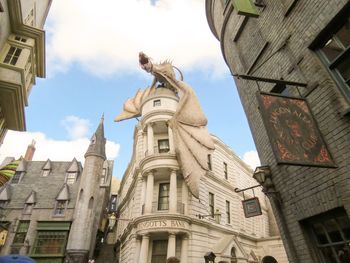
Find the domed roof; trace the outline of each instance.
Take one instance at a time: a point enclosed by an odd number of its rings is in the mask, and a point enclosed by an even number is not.
[[[0,169],[0,187],[2,186],[13,177],[19,164],[21,160],[22,159],[18,159],[11,162]]]
[[[178,97],[174,90],[174,89],[166,87],[157,87],[154,92],[155,93],[151,93],[146,99],[152,98],[155,97],[164,96],[173,97],[177,99],[178,99]]]

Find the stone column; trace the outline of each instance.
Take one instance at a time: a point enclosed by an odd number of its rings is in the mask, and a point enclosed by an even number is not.
[[[176,213],[177,211],[177,179],[176,170],[171,170],[170,179],[169,199],[169,213]]]
[[[154,176],[152,171],[149,171],[147,177],[146,195],[145,209],[145,213],[151,213],[152,209],[153,193],[154,180]]]
[[[176,237],[175,233],[169,233],[168,242],[167,254],[167,258],[171,257],[175,257],[176,245]]]
[[[188,187],[184,179],[182,182],[182,201],[184,204],[184,215],[188,215]]]
[[[188,261],[188,248],[189,238],[186,236],[184,236],[182,240],[181,249],[181,258],[180,262],[183,263],[187,263]]]
[[[135,248],[134,259],[134,263],[139,263],[139,259],[141,246],[141,240],[136,238],[134,239],[136,239],[135,242]]]
[[[140,251],[139,258],[139,263],[147,263],[148,256],[149,244],[149,235],[143,235],[142,238]]]
[[[154,153],[154,141],[153,124],[151,123],[150,122],[147,126],[147,148],[148,154],[146,155],[153,155]]]
[[[141,187],[141,200],[140,201],[141,201],[141,209],[142,209],[143,206],[143,209],[145,209],[144,205],[145,205],[145,201],[146,201],[146,187],[147,187],[147,182],[146,182],[146,178],[142,177],[142,187]],[[145,212],[144,210],[143,211],[141,210],[141,214],[144,214]]]
[[[171,128],[168,123],[168,135],[169,143],[170,153],[174,153],[173,154],[175,153],[174,144],[173,133]]]
[[[148,143],[147,132],[145,131],[143,131],[142,135],[143,133],[143,157],[147,156],[147,153],[146,153],[148,149]]]

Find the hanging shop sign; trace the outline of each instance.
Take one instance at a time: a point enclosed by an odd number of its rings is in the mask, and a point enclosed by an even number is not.
[[[262,215],[262,213],[260,203],[258,198],[256,197],[252,197],[254,198],[247,199],[242,201],[244,213],[246,218]]]
[[[260,110],[274,154],[279,164],[303,165],[308,166],[331,167],[336,167],[332,157],[323,138],[306,100],[302,98],[289,97],[270,93],[258,92],[258,98],[260,106]]]

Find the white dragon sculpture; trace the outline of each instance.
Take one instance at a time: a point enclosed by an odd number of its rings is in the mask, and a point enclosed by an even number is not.
[[[152,85],[144,90],[138,90],[134,98],[129,99],[124,103],[123,112],[116,117],[115,121],[119,121],[136,117],[141,116],[141,104],[143,100],[151,94],[155,92],[157,82],[163,83],[166,86],[176,90],[179,95],[179,102],[174,116],[170,119],[169,124],[173,131],[174,137],[174,144],[175,150],[182,172],[184,179],[188,186],[191,193],[197,198],[199,198],[199,191],[200,179],[208,170],[208,156],[214,149],[214,143],[206,127],[207,120],[202,110],[198,100],[194,92],[191,87],[181,80],[177,80],[174,70],[174,66],[168,61],[158,64],[153,64],[148,56],[141,52],[139,54],[139,61],[141,68],[155,76]]]

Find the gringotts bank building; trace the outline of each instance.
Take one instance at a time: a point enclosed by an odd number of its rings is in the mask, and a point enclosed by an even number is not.
[[[115,249],[118,262],[126,263],[135,262],[145,263],[170,262],[193,263],[198,262],[288,262],[268,203],[259,188],[255,189],[255,196],[259,198],[262,215],[245,218],[241,200],[253,198],[253,191],[236,193],[235,188],[241,189],[256,185],[251,169],[241,160],[216,136],[210,135],[206,127],[207,120],[191,87],[183,81],[180,71],[180,80],[176,78],[173,66],[169,63],[153,64],[145,54],[139,53],[140,66],[155,77],[151,87],[137,92],[135,97],[126,101],[122,113],[116,117],[116,122],[139,116],[140,120],[134,129],[134,142],[132,158],[122,180],[119,192],[118,221],[115,234]]]

